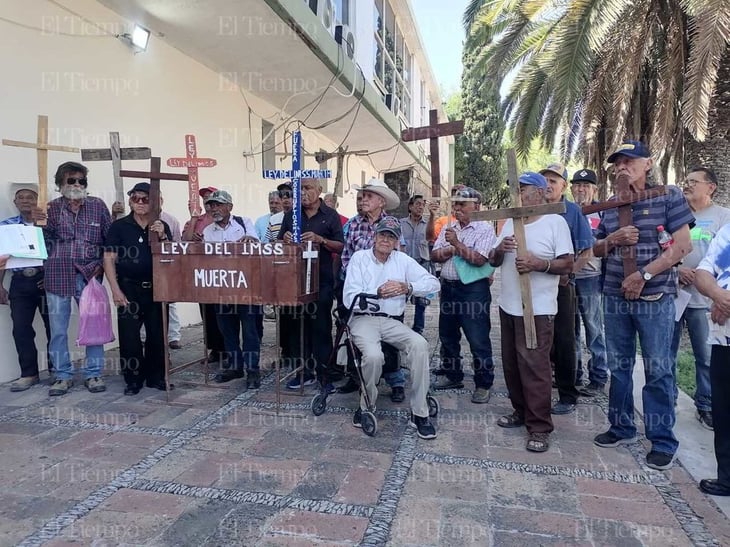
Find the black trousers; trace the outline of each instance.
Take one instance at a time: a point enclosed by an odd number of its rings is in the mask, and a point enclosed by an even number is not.
[[[564,286],[559,286],[557,299],[558,311],[554,321],[553,343],[550,355],[554,366],[555,382],[557,386],[560,402],[576,404],[579,394],[575,386],[577,371],[577,360],[575,348],[575,314],[576,304],[575,287],[571,282]]]
[[[334,287],[320,287],[317,301],[300,306],[292,306],[282,307],[280,311],[280,338],[284,365],[296,366],[300,363],[303,358],[307,376],[313,375],[319,367],[324,367],[328,362],[333,347],[332,332],[332,309],[334,298]],[[303,352],[300,347],[300,329],[303,324]]]
[[[162,304],[153,301],[153,288],[143,288],[140,283],[127,280],[119,280],[119,286],[129,302],[127,306],[117,307],[120,356],[120,365],[126,384],[131,386],[154,385],[164,381],[164,335],[162,327]],[[146,338],[143,346],[140,333],[143,324],[145,328]]]
[[[714,429],[714,444],[718,470],[717,478],[722,484],[730,486],[730,346],[713,345],[711,354],[710,373],[712,400],[712,409]]]
[[[207,349],[216,352],[224,353],[225,347],[223,336],[218,326],[216,310],[216,305],[212,304],[199,304],[201,315],[203,321],[206,334],[207,345]]]
[[[40,312],[44,325],[47,341],[50,341],[50,331],[48,311],[44,289],[39,288],[39,282],[42,286],[44,275],[42,271],[34,277],[26,277],[20,273],[13,274],[11,281],[9,293],[9,301],[13,328],[12,332],[21,371],[21,377],[38,376],[39,368],[38,353],[35,342],[35,331],[33,327],[36,311]],[[48,369],[52,370],[52,363],[48,362]],[[45,355],[50,356],[47,345]]]

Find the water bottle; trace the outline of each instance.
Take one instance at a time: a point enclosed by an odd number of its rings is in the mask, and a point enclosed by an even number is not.
[[[658,233],[658,240],[659,246],[663,249],[661,250],[666,250],[672,245],[674,241],[672,235],[666,231],[663,225],[658,225],[656,229]]]

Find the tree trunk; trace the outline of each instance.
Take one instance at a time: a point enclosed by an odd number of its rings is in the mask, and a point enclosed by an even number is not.
[[[717,203],[724,206],[730,206],[730,149],[730,49],[727,49],[719,67],[715,92],[710,103],[708,127],[708,136],[704,142],[698,142],[685,132],[685,165],[687,169],[696,166],[703,166],[711,168],[718,175],[719,185],[712,199]]]

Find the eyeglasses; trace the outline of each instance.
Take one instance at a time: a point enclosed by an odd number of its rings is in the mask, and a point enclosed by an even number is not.
[[[293,196],[293,192],[291,191],[279,191],[279,197],[282,199],[292,198]]]
[[[130,199],[133,203],[142,204],[148,204],[149,202],[149,197],[147,196],[131,196]]]
[[[712,184],[711,183],[710,181],[696,179],[692,179],[688,178],[689,179],[685,179],[684,184],[686,186],[694,186],[698,183]]]
[[[70,185],[78,184],[82,186],[86,187],[88,183],[88,179],[84,177],[85,178],[78,178],[70,177],[66,179],[65,184]]]

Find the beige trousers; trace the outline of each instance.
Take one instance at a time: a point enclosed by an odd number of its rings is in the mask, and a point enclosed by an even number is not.
[[[411,385],[410,407],[414,415],[421,417],[428,417],[428,407],[426,399],[429,387],[429,346],[427,340],[399,321],[388,317],[360,316],[351,317],[349,325],[354,343],[362,353],[361,366],[365,387],[373,405],[375,405],[378,393],[376,384],[380,378],[384,362],[384,358],[381,348],[381,341],[392,345],[405,355],[404,367],[410,369]],[[364,396],[361,394],[360,408],[366,410]]]

